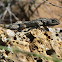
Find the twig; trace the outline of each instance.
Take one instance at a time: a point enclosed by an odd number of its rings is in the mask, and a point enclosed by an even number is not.
[[[41,5],[45,4],[45,0],[44,2],[40,3],[34,10],[32,14],[29,16],[32,16],[35,12]]]
[[[0,16],[0,20],[2,18],[3,14],[1,12]]]
[[[44,4],[44,8],[45,6],[52,15],[54,14],[54,13],[49,7],[48,8],[46,4]],[[54,16],[52,16],[52,17],[53,17]]]
[[[19,20],[15,15],[15,14],[11,12],[10,5],[10,4],[9,0],[8,1],[8,7],[7,5],[6,9],[3,14],[3,18],[1,14],[0,17],[1,19],[1,16],[3,21],[4,19],[4,18],[7,13],[8,12],[10,16],[10,21],[12,25],[12,17],[13,15],[15,19],[18,20]]]
[[[57,7],[62,8],[62,6],[57,5],[45,0],[42,1],[46,1],[44,2],[51,4],[52,6],[56,6]]]
[[[45,3],[44,5],[49,11],[53,16],[53,14],[61,17],[59,19],[62,17],[62,15],[57,14],[52,10],[48,7],[47,6]]]

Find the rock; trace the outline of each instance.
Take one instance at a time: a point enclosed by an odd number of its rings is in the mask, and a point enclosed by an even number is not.
[[[15,34],[12,30],[8,29],[7,30],[6,32],[8,36],[13,37],[15,36]]]
[[[17,49],[17,48],[23,51],[32,52],[38,54],[42,54],[48,57],[53,57],[54,55],[55,54],[57,58],[61,59],[62,57],[61,53],[62,55],[62,38],[61,40],[62,36],[62,33],[60,28],[55,28],[57,29],[53,28],[46,28],[50,30],[46,30],[43,26],[40,31],[40,29],[32,29],[28,31],[25,32],[25,30],[20,32],[19,32],[12,30],[8,29],[4,29],[0,28],[0,38],[1,42],[0,40],[0,45],[5,46],[9,48],[13,48]],[[54,62],[49,59],[47,60],[48,59],[44,60],[43,58],[39,58],[32,56],[30,56],[20,52],[20,53],[9,52],[9,50],[7,54],[6,52],[7,52],[5,49],[3,53],[3,50],[0,50],[1,51],[0,54],[3,54],[4,56],[1,56],[4,57],[5,55],[5,59],[6,61],[11,60],[9,61],[22,62],[20,61],[25,62],[31,62],[35,61],[33,62],[40,61],[47,62],[45,61]],[[1,59],[2,62],[2,58]]]

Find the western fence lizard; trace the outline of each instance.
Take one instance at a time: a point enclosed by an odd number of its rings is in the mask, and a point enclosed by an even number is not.
[[[59,20],[54,18],[55,19],[43,18],[39,18],[41,19],[37,19],[32,21],[24,21],[26,22],[22,21],[23,22],[19,21],[18,21],[15,23],[7,25],[5,23],[4,27],[6,28],[18,30],[19,28],[21,30],[25,28],[35,27],[36,28],[40,26],[52,26],[60,24]]]

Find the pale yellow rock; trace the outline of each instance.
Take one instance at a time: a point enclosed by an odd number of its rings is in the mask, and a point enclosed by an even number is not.
[[[17,47],[21,50],[28,51],[29,52],[33,52],[37,54],[43,54],[48,57],[53,57],[53,54],[49,55],[45,52],[52,49],[56,52],[53,52],[57,54],[54,54],[58,56],[56,57],[61,59],[62,57],[62,41],[60,37],[62,36],[59,36],[62,34],[60,33],[59,32],[60,29],[53,29],[51,28],[49,29],[53,31],[48,31],[44,29],[44,28],[40,30],[41,29],[33,29],[26,32],[21,31],[23,32],[16,32],[16,34],[14,30],[6,29],[4,29],[0,28],[0,39],[3,41],[0,41],[1,45],[5,45],[3,44],[7,45],[8,48],[14,47],[17,48]],[[25,62],[34,62],[32,61],[37,62],[38,59],[39,61],[39,58],[35,59],[37,60],[33,59],[37,57],[29,56],[28,56],[25,54],[19,53],[15,53],[9,52],[7,56],[6,53],[2,52],[4,51],[2,49],[1,51],[8,60],[8,57],[11,61],[12,60],[16,62],[20,62],[18,61],[22,62],[20,61]],[[49,60],[45,59],[47,60],[42,59],[43,61],[43,62],[47,61],[52,62],[54,61],[52,61],[48,59]],[[57,33],[58,36],[56,36]],[[59,33],[60,35],[58,35]],[[57,30],[59,31],[56,31]]]

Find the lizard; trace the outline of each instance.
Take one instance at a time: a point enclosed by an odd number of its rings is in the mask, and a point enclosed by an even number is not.
[[[18,21],[15,23],[7,25],[5,23],[4,26],[6,28],[17,30],[22,30],[26,28],[33,27],[37,28],[41,26],[45,26],[43,27],[48,26],[52,26],[60,24],[59,20],[55,18],[51,19],[53,18],[40,18],[35,20],[29,21]]]

